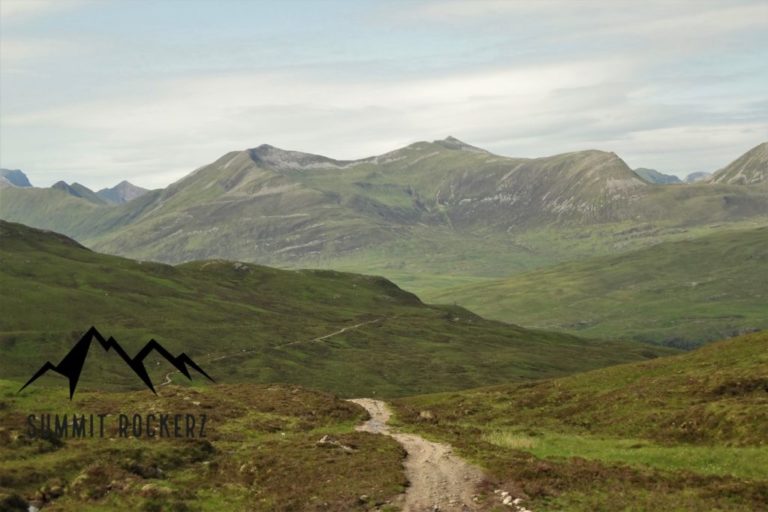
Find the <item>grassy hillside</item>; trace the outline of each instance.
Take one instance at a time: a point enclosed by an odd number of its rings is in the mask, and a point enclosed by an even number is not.
[[[118,205],[89,201],[71,194],[64,190],[53,188],[0,188],[0,218],[7,221],[18,222],[40,228],[64,233],[68,236],[82,240],[91,237],[97,237],[130,223],[143,214],[159,191],[152,191],[130,202]]]
[[[226,261],[197,262],[176,266],[139,262],[92,252],[63,236],[8,223],[0,223],[0,310],[0,372],[7,378],[26,379],[48,359],[55,364],[91,324],[117,339],[131,355],[153,337],[174,353],[185,351],[219,382],[290,382],[350,395],[375,394],[392,396],[559,375],[663,354],[666,350],[639,344],[584,340],[569,335],[529,330],[483,319],[459,307],[427,305],[383,278],[327,271],[287,271]],[[84,385],[101,381],[107,371],[115,389],[141,385],[126,366],[93,348],[83,378]],[[149,365],[157,383],[169,370],[167,363]],[[62,378],[45,376],[41,381],[61,383]]]
[[[374,503],[384,503],[401,492],[406,483],[402,470],[403,451],[393,439],[354,432],[353,427],[367,417],[364,410],[330,395],[290,386],[238,385],[218,385],[196,390],[173,386],[161,389],[157,397],[147,390],[127,393],[82,392],[70,403],[64,387],[55,389],[31,388],[17,395],[18,382],[2,381],[0,387],[0,511],[26,511],[27,503],[57,511],[104,512],[117,510],[202,512],[228,510],[278,511],[303,510],[367,511]],[[184,414],[207,415],[205,439],[121,438],[115,430],[115,414]],[[106,422],[105,437],[57,440],[32,438],[26,436],[27,414],[72,414],[111,413]],[[325,434],[339,444],[318,444]]]
[[[407,427],[456,444],[460,452],[487,467],[498,481],[494,485],[525,499],[532,510],[765,510],[768,503],[768,334],[759,333],[715,343],[687,354],[607,368],[563,378],[538,382],[400,399],[395,403],[399,421]]]
[[[682,346],[690,346],[753,329],[765,329],[768,324],[768,226],[754,229],[729,231],[677,242],[668,242],[617,256],[595,258],[538,270],[504,279],[446,289],[428,297],[435,301],[457,303],[487,317],[539,328],[562,330],[586,336],[622,337]]]

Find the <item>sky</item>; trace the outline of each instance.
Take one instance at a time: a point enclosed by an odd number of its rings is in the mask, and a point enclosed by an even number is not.
[[[61,179],[99,189],[126,179],[145,188],[161,188],[228,152],[264,144],[349,160],[384,153],[416,141],[441,139],[450,135],[500,155],[534,157],[586,149],[614,151],[632,167],[648,167],[678,175],[721,168],[752,147],[768,139],[768,0],[742,1],[508,0],[383,1],[71,0],[0,0],[0,167],[23,170],[35,186],[48,186]]]

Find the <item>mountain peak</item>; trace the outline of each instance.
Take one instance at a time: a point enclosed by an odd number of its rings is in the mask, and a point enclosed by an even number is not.
[[[707,181],[710,177],[712,173],[701,171],[695,172],[690,173],[685,177],[683,181],[689,184],[694,183],[698,183]]]
[[[269,144],[262,144],[250,150],[253,151],[259,154],[266,153],[270,152],[274,150],[281,151],[285,151],[281,149],[276,147]]]
[[[718,171],[713,174],[711,180],[712,183],[721,183],[741,185],[750,185],[768,182],[768,142],[763,142],[748,151],[729,165]]]
[[[466,143],[453,136],[449,136],[444,139],[433,141],[433,143],[444,147],[449,149],[467,151],[485,153],[487,153],[487,151],[481,148],[476,147]]]
[[[96,204],[104,204],[104,200],[89,188],[76,182],[69,184],[62,180],[60,180],[50,187],[53,189],[60,190],[74,197],[80,198]]]
[[[148,190],[134,185],[127,180],[123,180],[112,188],[105,188],[98,191],[96,195],[103,200],[109,203],[116,204],[122,204],[142,196],[148,192]]]
[[[265,164],[270,167],[280,170],[300,170],[316,168],[341,167],[353,161],[343,161],[337,160],[320,155],[289,150],[284,150],[268,144],[262,144],[257,147],[246,150],[249,157],[257,164]]]
[[[0,169],[0,186],[6,185],[21,188],[27,188],[32,186],[27,177],[21,170],[17,169],[13,170],[9,169]]]

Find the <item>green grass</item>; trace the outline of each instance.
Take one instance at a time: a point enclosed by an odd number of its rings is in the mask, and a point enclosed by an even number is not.
[[[707,446],[684,444],[661,444],[644,439],[632,438],[608,438],[592,436],[543,432],[532,432],[511,428],[506,428],[493,431],[483,435],[483,440],[493,445],[527,451],[542,459],[567,459],[574,457],[674,471],[690,471],[698,474],[730,476],[747,479],[762,479],[768,475],[768,447],[757,447]]]
[[[552,380],[406,398],[395,400],[397,421],[405,428],[454,444],[460,453],[488,469],[495,485],[529,501],[532,510],[642,510],[654,503],[662,510],[761,510],[768,507],[768,344],[768,334],[760,333],[715,343],[686,354],[612,367]]]
[[[114,336],[132,355],[152,337],[174,352],[185,351],[220,382],[289,382],[349,395],[397,396],[552,376],[664,354],[670,351],[633,343],[582,340],[573,336],[537,331],[485,320],[459,307],[427,305],[383,278],[330,271],[287,271],[224,261],[195,262],[177,266],[138,262],[91,252],[61,236],[3,222],[0,249],[0,308],[4,313],[0,320],[0,371],[9,378],[26,379],[48,359],[56,364],[89,326],[94,325],[104,334]],[[92,350],[82,380],[86,389],[109,373],[112,389],[131,389],[140,384],[124,364],[102,351]],[[169,372],[168,364],[152,360],[147,365],[156,381]],[[60,385],[63,378],[47,375],[39,384]],[[361,324],[357,327],[318,342],[312,339]]]
[[[663,243],[617,256],[607,256],[563,264],[516,275],[505,279],[444,289],[428,296],[435,301],[457,303],[487,317],[538,328],[559,330],[590,337],[616,337],[688,347],[739,333],[768,327],[768,292],[768,227],[728,231],[694,238],[690,240]]]

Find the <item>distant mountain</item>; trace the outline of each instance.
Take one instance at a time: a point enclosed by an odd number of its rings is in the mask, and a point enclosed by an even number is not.
[[[376,157],[347,162],[263,145],[253,149],[230,153],[164,189],[146,208],[147,213],[126,227],[124,233],[109,237],[95,246],[108,251],[170,261],[179,261],[216,256],[249,259],[280,257],[288,260],[328,252],[348,252],[410,235],[409,231],[424,226],[467,230],[479,225],[505,231],[508,227],[557,222],[590,222],[622,218],[621,204],[646,185],[616,155],[593,150],[538,159],[510,159],[494,155],[452,139],[419,143]]]
[[[148,190],[134,185],[129,182],[124,180],[112,188],[106,188],[99,190],[96,194],[108,203],[117,204],[121,204],[140,197],[148,192]]]
[[[664,221],[678,224],[699,223],[768,214],[766,194],[751,197],[748,190],[716,188],[691,192],[675,187],[667,190],[644,183],[616,154],[591,150],[532,159],[500,157],[452,138],[430,142],[421,142],[381,155],[350,162],[263,145],[246,151],[232,152],[190,174],[141,204],[142,213],[132,218],[129,223],[93,240],[92,246],[103,251],[171,262],[220,257],[280,264],[358,254],[383,245],[393,246],[388,252],[421,259],[435,250],[422,246],[411,255],[414,240],[434,239],[438,247],[454,246],[482,232],[509,238],[508,233],[566,225],[572,229],[591,225],[630,221]],[[455,251],[444,247],[437,252]]]
[[[676,237],[692,226],[745,222],[768,214],[768,190],[720,183],[705,186],[653,186],[642,179],[615,154],[592,149],[539,158],[502,157],[450,137],[432,142],[418,142],[382,155],[355,160],[341,160],[264,145],[227,154],[161,190],[154,190],[122,204],[112,204],[84,192],[47,194],[37,189],[0,188],[0,218],[68,234],[92,248],[109,253],[172,263],[201,259],[223,258],[294,267],[326,267],[378,273],[391,277],[464,275],[499,277],[537,266],[598,254],[610,254]]]
[[[694,172],[689,174],[685,177],[684,182],[689,184],[703,182],[708,180],[713,173],[706,172],[700,171],[702,172]]]
[[[67,184],[65,181],[59,181],[51,186],[52,189],[62,191],[68,194],[85,200],[93,203],[100,204],[104,203],[105,201],[97,195],[97,194],[87,187],[78,183]]]
[[[303,384],[352,396],[411,394],[560,375],[672,352],[667,349],[629,342],[583,340],[575,336],[537,331],[483,319],[457,306],[429,306],[382,277],[328,271],[289,271],[223,260],[193,262],[174,267],[95,253],[58,234],[0,221],[0,331],[0,374],[5,379],[25,380],[52,369],[73,379],[91,340],[82,341],[82,330],[91,325],[107,326],[124,340],[161,339],[166,351],[152,343],[124,348],[138,355],[109,358],[110,370],[96,376],[99,389],[143,386],[136,376],[137,371],[146,384],[167,374],[169,367],[141,363],[149,352],[157,352],[182,373],[191,361],[179,352],[187,353],[217,381],[281,382]],[[40,366],[43,361],[65,355],[79,339],[82,345],[65,364]],[[101,345],[104,349],[120,350],[108,340]],[[96,369],[95,361],[88,360],[88,370]]]
[[[32,186],[27,177],[21,170],[0,169],[0,186],[4,185],[25,188]]]
[[[633,171],[644,180],[649,183],[654,184],[679,184],[683,182],[676,176],[661,173],[656,170],[647,168],[638,168]]]
[[[755,147],[727,166],[712,175],[712,183],[721,183],[745,185],[751,185],[761,183],[768,183],[768,142],[765,142]]]

